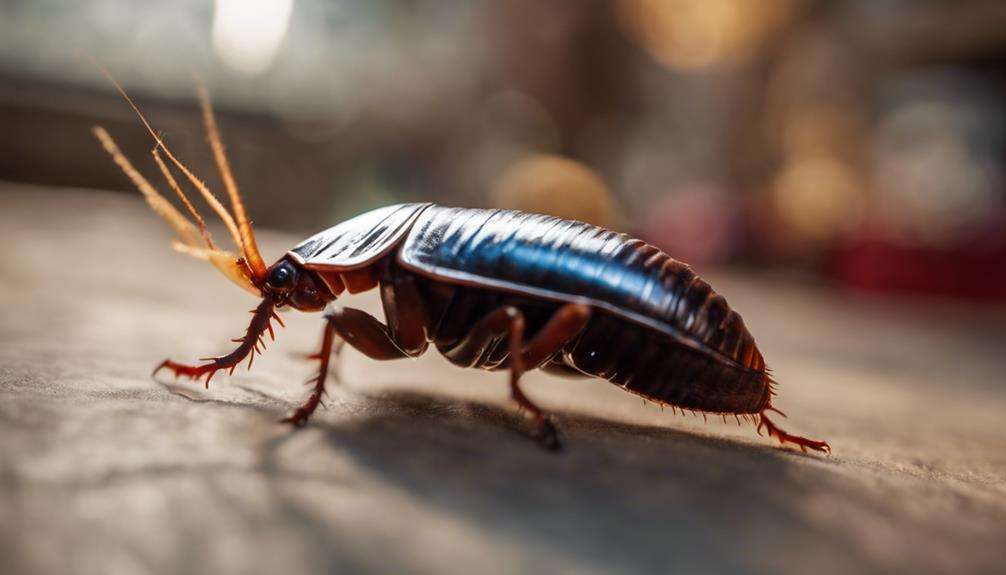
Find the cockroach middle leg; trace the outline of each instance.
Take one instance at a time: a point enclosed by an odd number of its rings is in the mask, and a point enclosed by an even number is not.
[[[528,343],[524,343],[525,320],[523,314],[518,308],[511,306],[502,307],[486,316],[474,325],[468,335],[459,347],[450,352],[457,357],[468,356],[477,358],[490,342],[504,334],[508,337],[511,397],[520,409],[529,412],[536,426],[534,436],[545,449],[558,450],[561,446],[556,428],[544,411],[528,398],[520,386],[519,380],[525,371],[538,367],[547,361],[571,339],[581,332],[591,315],[590,307],[580,304],[567,304],[555,312],[543,328]]]

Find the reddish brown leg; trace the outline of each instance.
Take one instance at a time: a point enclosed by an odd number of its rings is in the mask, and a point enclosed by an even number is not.
[[[757,427],[759,434],[764,426],[769,436],[777,438],[781,444],[790,443],[796,445],[806,454],[807,448],[822,452],[831,453],[830,445],[825,441],[814,440],[799,436],[789,434],[776,426],[771,420],[769,420],[763,411],[759,415],[759,421]]]
[[[546,449],[555,450],[560,449],[560,442],[554,425],[543,411],[525,395],[519,384],[520,377],[525,371],[538,367],[554,355],[567,342],[581,331],[590,317],[590,307],[580,304],[568,304],[559,309],[548,322],[527,344],[523,343],[525,324],[524,316],[517,307],[507,306],[496,310],[475,324],[469,334],[459,346],[448,353],[455,358],[470,357],[475,361],[481,356],[483,350],[500,335],[507,334],[510,351],[509,360],[511,397],[520,408],[530,413],[536,427],[534,436]]]
[[[388,321],[387,326],[366,312],[351,308],[337,308],[326,317],[327,322],[320,351],[316,357],[321,363],[319,375],[313,380],[314,388],[307,401],[290,416],[283,420],[298,426],[304,425],[317,408],[324,393],[330,358],[334,351],[337,358],[344,343],[348,343],[354,348],[370,358],[378,360],[390,360],[421,355],[427,349],[426,332],[422,320],[422,301],[412,279],[406,276],[390,274],[386,268],[380,283],[382,301]]]
[[[205,386],[208,387],[210,380],[216,372],[222,369],[227,369],[232,373],[245,357],[249,357],[249,370],[256,353],[261,353],[264,349],[264,336],[267,331],[273,340],[274,334],[270,321],[275,318],[282,326],[282,321],[274,310],[275,302],[270,298],[266,296],[252,313],[253,317],[246,331],[245,336],[233,341],[240,342],[239,347],[229,354],[214,358],[203,358],[209,362],[196,366],[183,364],[167,359],[157,366],[152,375],[165,368],[171,370],[177,378],[179,376],[197,379],[206,374]]]
[[[303,426],[308,420],[317,408],[325,391],[325,385],[330,359],[333,353],[337,356],[344,343],[348,343],[354,348],[370,358],[378,360],[388,360],[409,357],[396,343],[388,327],[366,312],[351,308],[338,308],[326,317],[327,323],[324,333],[321,349],[317,355],[311,357],[321,361],[318,377],[308,382],[315,385],[307,401],[283,421],[298,426]],[[402,329],[415,328],[412,324],[404,325],[400,322]]]
[[[320,363],[318,375],[307,382],[314,385],[311,393],[307,401],[290,415],[280,421],[299,427],[304,425],[320,404],[322,396],[326,393],[325,384],[329,370],[329,364],[333,354],[337,357],[344,343],[342,339],[336,340],[336,335],[334,327],[329,321],[325,326],[320,350],[317,354],[309,356],[309,359],[316,359]]]

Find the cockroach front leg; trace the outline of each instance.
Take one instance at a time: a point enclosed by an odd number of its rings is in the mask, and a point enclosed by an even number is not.
[[[271,298],[267,297],[252,311],[253,317],[244,337],[234,340],[240,343],[239,347],[229,354],[218,357],[204,359],[209,362],[201,365],[188,365],[175,362],[169,359],[165,360],[154,369],[154,375],[164,368],[172,371],[176,377],[180,376],[194,379],[198,379],[205,375],[205,386],[208,387],[210,380],[217,371],[225,369],[232,373],[237,366],[247,357],[249,357],[249,370],[256,353],[261,353],[264,348],[264,336],[267,331],[273,340],[274,334],[271,322],[274,318],[282,326],[282,321],[275,312],[275,303]]]
[[[358,351],[375,360],[388,360],[419,356],[427,350],[426,330],[423,320],[423,304],[413,280],[405,275],[395,275],[385,268],[380,283],[382,304],[388,321],[387,325],[362,310],[338,307],[326,316],[326,325],[320,352],[313,357],[321,362],[319,376],[309,382],[315,385],[307,401],[283,421],[298,426],[304,425],[317,408],[325,391],[325,384],[331,356],[334,352],[337,357],[344,343],[348,343]]]
[[[320,404],[322,396],[326,393],[325,385],[329,369],[330,360],[333,354],[338,355],[344,343],[343,339],[336,340],[336,331],[329,320],[325,326],[321,347],[319,353],[307,357],[319,361],[320,364],[318,376],[306,382],[314,386],[310,396],[307,401],[290,415],[280,422],[289,423],[296,427],[300,427],[306,424],[308,420]]]

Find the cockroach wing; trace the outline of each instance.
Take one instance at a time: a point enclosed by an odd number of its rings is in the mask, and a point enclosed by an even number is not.
[[[370,211],[350,219],[315,235],[294,247],[287,255],[307,268],[322,271],[347,271],[367,266],[384,255],[401,241],[418,215],[432,203],[412,203],[387,206]]]
[[[686,265],[638,239],[581,222],[508,210],[465,209],[435,206],[425,210],[413,224],[398,254],[399,263],[405,268],[439,280],[507,291],[558,302],[581,302],[664,333],[683,345],[738,367],[764,369],[764,364],[738,314]]]

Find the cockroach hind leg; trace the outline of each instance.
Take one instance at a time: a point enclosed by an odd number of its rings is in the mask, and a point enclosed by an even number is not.
[[[549,417],[545,416],[540,419],[537,424],[537,428],[533,434],[533,439],[544,449],[554,452],[561,451],[562,447],[562,443],[559,436],[559,432]]]
[[[830,446],[826,441],[814,440],[800,436],[789,434],[775,425],[765,414],[767,409],[758,414],[757,430],[760,435],[763,426],[770,437],[774,437],[779,440],[780,444],[785,444],[789,443],[799,447],[804,453],[809,448],[813,450],[830,454],[831,450]]]

